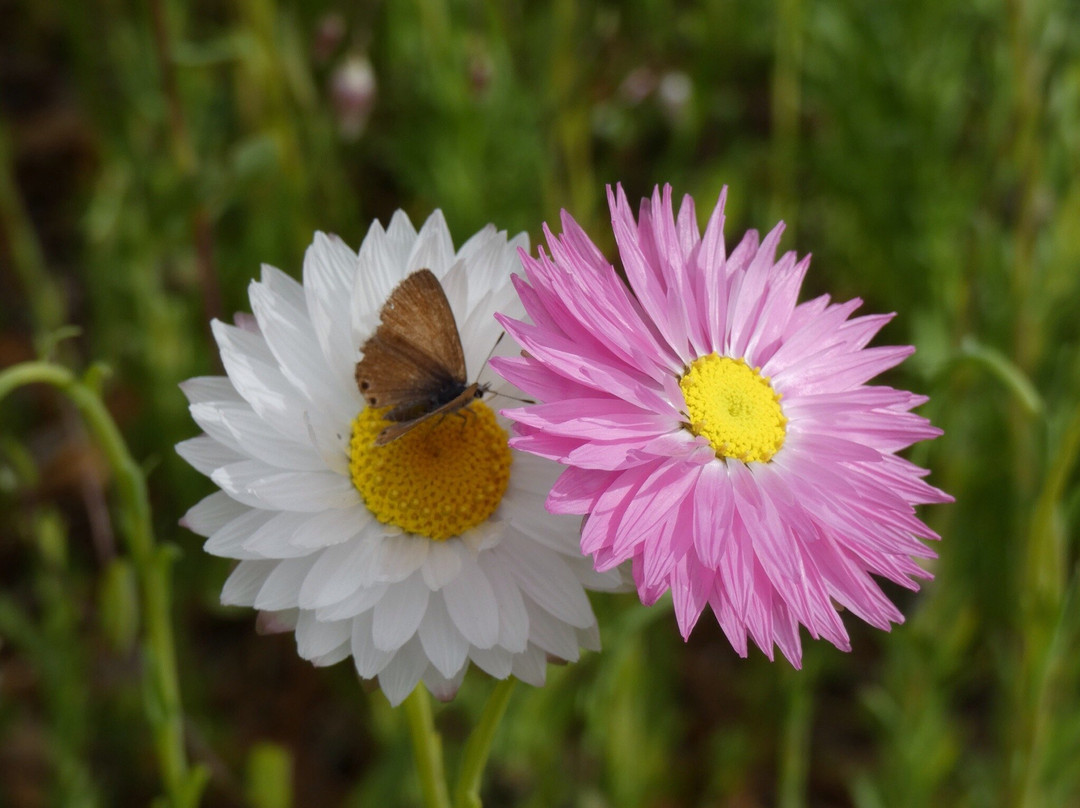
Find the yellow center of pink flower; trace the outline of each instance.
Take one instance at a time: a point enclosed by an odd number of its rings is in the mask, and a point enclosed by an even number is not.
[[[780,397],[771,386],[769,378],[760,375],[760,368],[750,368],[743,359],[734,359],[713,353],[695,360],[679,381],[687,406],[690,432],[706,438],[718,457],[738,459],[744,462],[768,462],[784,443],[787,422],[780,405]]]
[[[512,457],[507,434],[498,424],[491,409],[478,400],[453,414],[432,417],[395,440],[379,447],[373,441],[387,424],[382,416],[385,411],[366,408],[354,419],[350,448],[350,471],[352,480],[368,508],[380,521],[436,541],[443,541],[481,524],[496,510],[508,486]]]

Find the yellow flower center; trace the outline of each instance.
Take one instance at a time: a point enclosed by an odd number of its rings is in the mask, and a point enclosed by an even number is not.
[[[690,432],[706,438],[718,456],[732,458],[747,462],[768,462],[784,443],[787,421],[780,406],[780,396],[773,389],[768,378],[760,375],[760,368],[750,368],[743,359],[734,359],[713,353],[695,360],[679,381],[687,406]]]
[[[385,411],[366,408],[354,419],[350,448],[350,477],[368,508],[380,521],[437,541],[446,540],[482,523],[495,511],[507,488],[512,457],[507,434],[498,424],[491,409],[478,400],[452,414],[432,417],[390,443],[380,446],[374,444],[375,437],[388,425],[382,416]]]

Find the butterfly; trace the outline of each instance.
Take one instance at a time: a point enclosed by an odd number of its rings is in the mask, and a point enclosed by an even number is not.
[[[439,280],[429,269],[419,269],[408,276],[395,287],[380,311],[380,325],[362,347],[363,359],[356,364],[355,376],[359,389],[369,406],[376,408],[391,407],[383,417],[392,423],[382,430],[373,443],[384,445],[400,437],[430,418],[455,412],[485,394],[488,385],[466,384],[466,365],[460,337],[451,307]]]

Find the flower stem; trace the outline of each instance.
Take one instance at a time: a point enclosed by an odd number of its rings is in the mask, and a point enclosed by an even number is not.
[[[430,698],[424,685],[420,683],[403,703],[408,722],[413,748],[413,753],[421,783],[424,805],[428,808],[450,808],[450,804],[443,762],[441,739],[434,727]]]
[[[516,682],[512,676],[504,680],[499,680],[488,699],[478,724],[471,733],[466,745],[455,793],[454,808],[480,808],[481,802],[479,793],[482,775],[485,768],[496,731],[506,710]]]
[[[778,798],[777,803],[780,808],[804,808],[806,800],[808,764],[813,705],[813,688],[816,675],[812,659],[806,659],[807,664],[802,671],[787,670],[782,673],[782,680],[785,685],[787,708],[783,724],[778,769]]]
[[[40,241],[29,218],[14,176],[13,150],[8,128],[0,121],[0,230],[8,246],[12,265],[20,279],[30,305],[36,332],[35,337],[40,337],[59,328],[65,319],[65,302],[55,279],[49,275]]]
[[[774,64],[771,80],[771,111],[772,133],[770,145],[770,158],[772,201],[771,221],[784,220],[787,226],[787,238],[793,238],[796,223],[799,123],[802,103],[801,94],[801,82],[803,66],[803,14],[801,0],[780,0],[777,7]]]
[[[48,362],[25,362],[0,372],[0,400],[17,388],[32,383],[45,383],[56,387],[70,399],[101,448],[116,483],[120,527],[124,536],[142,589],[146,660],[147,714],[170,808],[190,808],[197,804],[208,774],[203,768],[189,769],[184,745],[183,722],[174,644],[170,619],[170,569],[173,553],[169,548],[155,545],[145,480],[142,471],[131,456],[116,425],[93,385],[76,378],[67,368]]]

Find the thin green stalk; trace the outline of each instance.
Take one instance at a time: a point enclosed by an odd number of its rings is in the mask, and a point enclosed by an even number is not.
[[[177,80],[171,44],[168,13],[163,0],[154,0],[150,3],[156,56],[161,77],[162,90],[169,107],[170,131],[175,162],[188,182],[195,183],[199,172],[198,161],[189,133]],[[213,261],[214,243],[211,217],[205,202],[196,202],[191,211],[191,225],[196,254],[196,264],[202,296],[204,319],[206,323],[223,316],[221,292]]]
[[[1024,718],[1018,724],[1016,753],[1019,805],[1032,807],[1044,804],[1044,795],[1040,793],[1040,776],[1055,706],[1052,691],[1052,667],[1058,660],[1062,624],[1073,605],[1070,601],[1073,592],[1065,589],[1064,575],[1066,552],[1066,539],[1057,518],[1073,470],[1080,458],[1080,407],[1078,407],[1062,437],[1032,515],[1025,569],[1023,612],[1027,617],[1025,624],[1025,645],[1021,675],[1022,689],[1017,698],[1017,709]]]
[[[1041,452],[1039,425],[1013,404],[1009,411],[1012,452],[1013,487],[1021,504],[1034,503],[1025,531],[1021,529],[1023,561],[1016,582],[1019,593],[1019,661],[1008,737],[1012,743],[1010,776],[1011,804],[1029,807],[1046,804],[1041,778],[1051,717],[1047,691],[1054,638],[1061,620],[1066,581],[1064,559],[1065,541],[1056,519],[1068,471],[1073,467],[1080,435],[1080,411],[1075,415],[1040,487]],[[1042,358],[1044,329],[1040,322],[1044,292],[1038,247],[1044,203],[1039,198],[1044,185],[1045,142],[1040,134],[1046,122],[1045,92],[1046,62],[1039,50],[1040,4],[1022,0],[1008,0],[1004,5],[1007,27],[1012,91],[1010,158],[1014,173],[1006,179],[1016,183],[1016,213],[1005,225],[1012,234],[1011,296],[1014,314],[1012,339],[1014,364],[1024,373],[1031,376]]]
[[[63,324],[65,316],[65,302],[54,280],[49,274],[40,242],[28,216],[14,177],[10,138],[6,128],[0,120],[0,231],[8,245],[11,256],[11,265],[15,268],[30,304],[38,339],[53,332]]]
[[[551,54],[549,86],[550,90],[550,102],[555,112],[552,123],[552,141],[558,145],[560,163],[557,176],[563,184],[558,206],[573,210],[578,221],[584,224],[593,221],[598,200],[596,174],[593,162],[590,129],[590,107],[580,89],[582,73],[589,68],[582,60],[584,30],[582,10],[574,0],[558,0],[553,6],[555,33]]]
[[[786,681],[786,711],[780,749],[778,779],[778,808],[803,808],[806,804],[806,795],[812,710],[813,702],[812,696],[815,673],[813,664],[807,664],[803,671],[787,671],[782,678]]]
[[[0,400],[17,388],[32,383],[50,384],[65,394],[74,405],[103,452],[116,484],[120,525],[142,589],[146,656],[147,714],[170,808],[190,808],[197,804],[208,773],[200,767],[190,770],[186,756],[175,650],[170,619],[170,566],[173,556],[168,548],[155,545],[145,480],[141,470],[129,453],[121,435],[102,400],[92,385],[78,379],[64,367],[46,362],[25,362],[0,372]]]
[[[1016,181],[1017,211],[1003,226],[1012,236],[1012,264],[1010,268],[1010,305],[1014,313],[1012,340],[1014,363],[1029,376],[1036,367],[1042,352],[1039,305],[1042,298],[1036,252],[1040,226],[1039,197],[1044,162],[1043,139],[1038,135],[1044,122],[1041,61],[1032,47],[1036,37],[1031,20],[1037,11],[1029,0],[1006,0],[1005,5],[1013,96],[1010,122],[1013,133],[1010,157],[1015,176],[1006,176],[1007,181]],[[1034,426],[1013,403],[1009,411],[1013,452],[1011,460],[1015,489],[1024,503],[1034,496],[1038,485],[1039,455],[1031,449],[1036,445],[1037,435]]]
[[[510,677],[498,682],[489,697],[479,722],[470,735],[466,744],[454,798],[454,808],[481,808],[480,790],[481,782],[495,734],[507,707],[517,680]]]
[[[443,761],[441,738],[435,729],[429,695],[424,685],[419,684],[403,704],[412,741],[414,755],[426,808],[450,808],[451,804],[449,798]]]
[[[1046,652],[1033,668],[1034,690],[1030,728],[1021,795],[1018,805],[1024,808],[1036,808],[1048,804],[1041,780],[1045,770],[1047,749],[1051,739],[1051,729],[1061,695],[1059,689],[1062,663],[1069,652],[1064,641],[1068,632],[1070,617],[1074,613],[1076,588],[1074,583],[1068,590],[1057,620],[1047,641]]]
[[[79,642],[79,606],[70,596],[72,582],[68,568],[68,537],[65,523],[55,508],[48,505],[32,509],[28,522],[37,554],[33,586],[36,601],[32,617],[22,611],[17,597],[0,597],[0,636],[25,653],[39,671],[42,699],[51,726],[46,740],[51,764],[50,783],[52,803],[70,808],[94,808],[101,805],[100,788],[92,777],[88,763],[89,729],[92,725],[86,668],[85,646]]]
[[[771,109],[772,129],[770,155],[773,211],[769,221],[785,220],[789,240],[794,236],[797,199],[796,184],[799,125],[801,101],[802,46],[803,34],[801,0],[779,0],[777,8],[774,63],[771,92]]]

